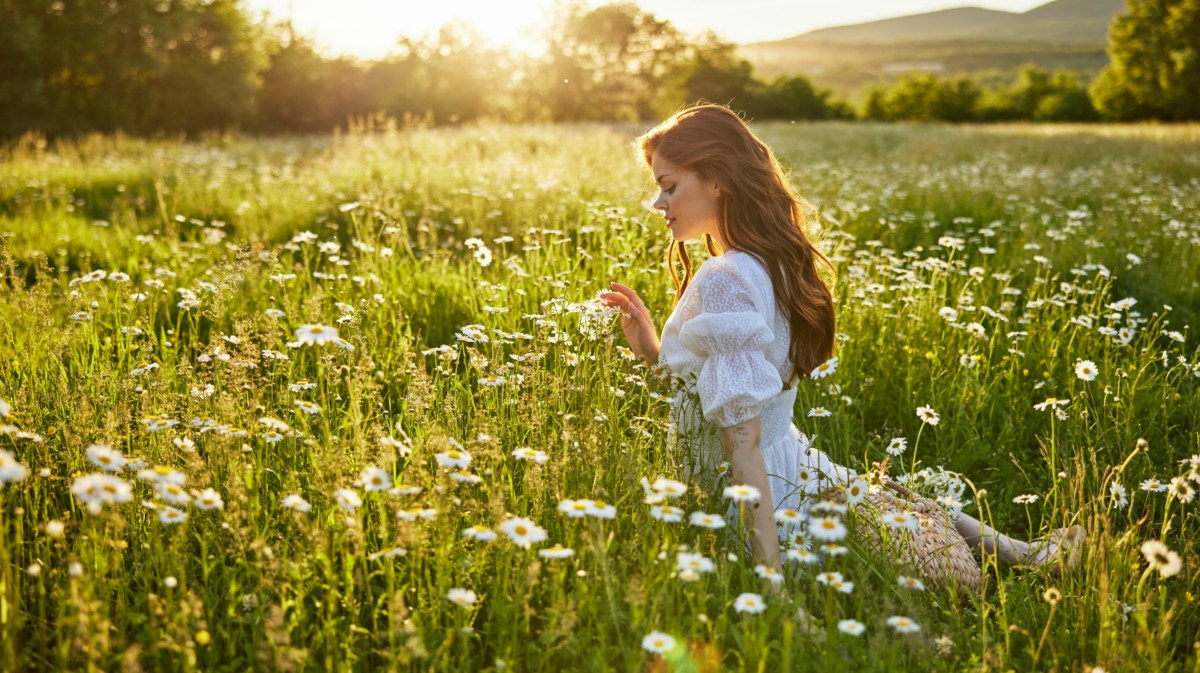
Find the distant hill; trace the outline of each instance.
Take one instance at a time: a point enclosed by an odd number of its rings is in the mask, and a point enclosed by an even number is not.
[[[819,85],[831,87],[840,95],[853,98],[871,83],[882,82],[914,69],[940,73],[986,73],[999,80],[1011,75],[1024,63],[1034,63],[1051,70],[1069,70],[1088,80],[1108,62],[1105,50],[1107,28],[1113,17],[1125,9],[1125,0],[1056,0],[1022,13],[963,7],[812,31],[785,40],[739,45],[739,54],[751,62],[761,75],[806,74]]]
[[[969,7],[957,8],[818,30],[769,44],[782,45],[792,42],[839,44],[888,44],[922,42],[944,42],[974,40],[1060,43],[1069,42],[1105,42],[1108,22],[1125,7],[1125,0],[1055,0],[1023,13],[1017,13]]]

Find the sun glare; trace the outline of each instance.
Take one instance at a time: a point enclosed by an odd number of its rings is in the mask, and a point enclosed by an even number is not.
[[[498,0],[347,0],[335,3],[327,0],[252,0],[251,4],[269,12],[278,19],[291,18],[296,29],[310,36],[332,52],[365,58],[378,58],[394,50],[400,37],[417,38],[435,34],[440,27],[452,23],[465,25],[477,33],[487,46],[508,47],[527,53],[538,54],[543,48],[539,32],[549,21],[552,10],[552,0],[524,0],[517,2]]]

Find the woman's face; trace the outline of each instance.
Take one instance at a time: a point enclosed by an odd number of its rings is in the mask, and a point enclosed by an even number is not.
[[[719,190],[715,181],[703,179],[697,173],[675,166],[656,152],[652,155],[651,170],[660,190],[653,204],[654,208],[663,212],[674,239],[681,242],[691,240],[706,234],[711,235],[725,249],[718,232],[719,210]]]

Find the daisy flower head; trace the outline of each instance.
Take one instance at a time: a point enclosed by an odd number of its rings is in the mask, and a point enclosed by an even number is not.
[[[101,469],[107,472],[117,472],[123,469],[127,463],[127,459],[121,452],[106,445],[98,444],[88,446],[86,453],[88,460]]]
[[[158,516],[161,523],[166,524],[173,524],[180,523],[186,520],[187,514],[181,510],[168,506],[158,507]]]
[[[798,526],[803,520],[801,513],[795,509],[786,508],[775,511],[774,518],[777,523],[790,527]]]
[[[460,588],[451,588],[447,594],[447,599],[456,605],[463,608],[468,608],[473,606],[477,602],[478,598],[477,594],[472,590]]]
[[[1034,405],[1034,409],[1040,411],[1044,411],[1048,409],[1060,407],[1069,403],[1069,399],[1061,399],[1050,397],[1044,401]]]
[[[312,382],[302,378],[301,380],[288,384],[288,389],[292,392],[298,392],[313,389],[318,385],[314,382]]]
[[[651,508],[651,516],[656,520],[666,523],[677,523],[681,521],[684,513],[683,509],[667,505],[656,505]]]
[[[1170,487],[1169,484],[1162,482],[1156,478],[1151,478],[1143,481],[1140,485],[1140,489],[1144,491],[1155,492],[1161,492],[1165,491]]]
[[[934,426],[938,425],[940,421],[940,416],[931,406],[927,405],[917,408],[916,414],[921,420],[924,423]]]
[[[11,407],[10,403],[3,399],[0,399],[0,418],[6,418],[10,416],[11,412]]]
[[[133,497],[132,485],[118,477],[103,473],[95,473],[78,477],[72,482],[71,490],[73,495],[86,505],[101,505],[109,503],[123,503],[131,501]],[[3,467],[6,451],[0,450],[0,481],[4,480]],[[14,481],[10,477],[7,481]]]
[[[868,485],[865,479],[859,478],[851,482],[846,488],[846,500],[849,505],[856,505],[866,497],[868,490]]]
[[[720,529],[725,527],[726,523],[723,517],[718,514],[711,514],[700,511],[690,513],[690,521],[691,525],[710,529]]]
[[[1120,509],[1124,509],[1129,503],[1127,490],[1125,486],[1119,482],[1114,481],[1110,485],[1109,490],[1111,506]]]
[[[148,431],[153,432],[178,425],[178,421],[162,415],[151,415],[142,419],[142,423],[145,424]]]
[[[321,411],[321,407],[314,403],[304,400],[295,400],[294,405],[301,411],[310,415],[320,413]]]
[[[746,502],[750,503],[759,501],[761,497],[760,490],[752,486],[744,485],[733,485],[725,487],[724,492],[724,497],[728,498],[738,503],[742,503]]]
[[[845,581],[844,580],[831,583],[830,586],[837,591],[846,595],[852,594],[855,586],[853,582]]]
[[[390,548],[381,549],[368,555],[368,560],[373,561],[382,558],[394,558],[407,555],[407,550],[402,547],[388,547]]]
[[[1039,498],[1038,494],[1023,494],[1014,497],[1012,501],[1016,504],[1031,504],[1036,503]]]
[[[846,535],[846,529],[840,520],[834,517],[823,516],[810,518],[808,525],[808,531],[816,539],[829,542],[836,542],[842,540]]]
[[[784,581],[784,577],[779,571],[772,567],[764,564],[759,564],[755,566],[755,572],[759,578],[770,582],[774,585],[779,585]]]
[[[612,505],[600,500],[591,501],[590,506],[586,509],[586,514],[591,517],[610,520],[615,518],[616,514],[616,508]]]
[[[884,521],[894,530],[902,530],[915,531],[919,523],[917,516],[909,511],[893,511],[888,513],[884,517]]]
[[[570,518],[582,518],[586,516],[593,505],[592,501],[588,499],[564,499],[558,504],[557,508],[559,512],[566,515]]]
[[[527,460],[540,465],[548,462],[548,455],[543,451],[533,449],[529,447],[520,447],[512,451],[512,456],[517,460]]]
[[[899,456],[904,453],[907,447],[907,440],[903,437],[896,437],[891,439],[885,450],[889,455],[895,456]]]
[[[186,475],[168,466],[158,465],[154,467],[138,470],[137,477],[142,480],[155,485],[164,484],[173,484],[181,487],[186,481]]]
[[[463,529],[462,534],[465,538],[483,542],[489,542],[493,540],[497,537],[496,533],[488,527],[479,524]]]
[[[676,567],[678,572],[689,571],[700,573],[706,573],[714,571],[714,564],[712,560],[699,553],[678,552],[677,555],[677,563]]]
[[[210,487],[197,494],[195,501],[197,508],[204,510],[224,509],[224,502],[220,494]]]
[[[470,454],[460,449],[452,449],[448,451],[435,454],[435,459],[440,467],[465,469],[469,467],[472,459]]]
[[[528,518],[511,518],[500,524],[500,531],[509,537],[517,546],[527,549],[533,544],[544,541],[546,537],[546,531]]]
[[[766,609],[766,605],[763,599],[759,594],[746,592],[739,595],[735,600],[733,604],[734,610],[740,613],[758,614],[762,612]]]
[[[922,580],[918,578],[901,575],[897,579],[897,583],[899,587],[918,591],[925,591],[925,586]]]
[[[1141,545],[1140,550],[1151,568],[1158,571],[1161,577],[1167,578],[1178,574],[1182,568],[1182,560],[1179,554],[1171,550],[1164,544],[1156,540],[1148,540]]]
[[[848,553],[849,549],[848,547],[835,543],[822,544],[820,548],[822,552],[829,556],[839,556]]]
[[[844,576],[839,572],[830,571],[828,572],[821,573],[816,576],[816,580],[821,583],[830,586],[836,583],[844,582]]]
[[[786,555],[788,559],[805,565],[811,565],[815,564],[819,561],[819,557],[814,553],[807,549],[803,548],[792,548],[787,551]]]
[[[838,357],[834,356],[825,362],[816,367],[810,374],[810,379],[819,379],[832,374],[836,371],[838,363]]]
[[[921,630],[919,624],[907,617],[903,616],[891,616],[886,621],[887,625],[892,627],[898,633],[905,634],[916,633]]]
[[[174,505],[185,505],[190,503],[192,498],[181,486],[167,482],[161,482],[156,485],[156,491],[158,495],[168,502]]]
[[[840,632],[853,636],[861,636],[865,631],[865,626],[859,621],[852,619],[844,619],[838,621],[838,628]]]
[[[1063,598],[1061,593],[1056,587],[1048,587],[1043,593],[1043,600],[1051,605],[1055,605]]]
[[[334,493],[336,503],[344,510],[348,512],[353,513],[356,509],[362,505],[362,500],[355,490],[344,488],[339,488]]]
[[[816,407],[808,411],[807,416],[809,417],[828,417],[832,415],[832,413],[823,407]]]
[[[391,474],[387,471],[375,466],[369,466],[360,474],[360,481],[365,491],[381,491],[389,489],[392,485],[392,479]]]
[[[687,485],[681,482],[663,477],[659,477],[651,486],[654,491],[662,496],[670,498],[682,496],[687,493]]]
[[[1079,360],[1075,365],[1074,370],[1077,377],[1081,380],[1091,382],[1098,376],[1098,369],[1093,361],[1087,360]]]
[[[570,557],[575,555],[575,551],[556,543],[553,547],[545,549],[539,550],[538,557],[545,559],[561,559]]]
[[[478,475],[465,471],[454,471],[449,474],[450,479],[458,483],[477,484],[482,482],[482,478]]]
[[[310,503],[298,494],[290,494],[281,500],[281,507],[299,512],[306,513],[310,511],[311,507]]]
[[[848,512],[848,505],[836,501],[823,499],[813,504],[810,508],[810,512],[814,514],[823,515],[827,515],[834,514],[843,515]]]
[[[659,654],[664,654],[673,651],[677,645],[676,639],[667,634],[656,631],[652,631],[643,638],[642,643],[642,648],[652,653]]]
[[[328,343],[336,343],[339,337],[337,329],[333,327],[319,324],[304,324],[296,330],[296,340],[301,344],[322,345]]]
[[[1172,496],[1182,503],[1189,503],[1195,498],[1195,491],[1188,482],[1187,477],[1183,476],[1179,476],[1172,479],[1168,486],[1171,497]]]

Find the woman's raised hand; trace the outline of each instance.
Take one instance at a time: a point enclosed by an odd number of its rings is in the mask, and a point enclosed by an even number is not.
[[[630,348],[636,355],[650,364],[657,364],[660,346],[657,331],[648,310],[634,290],[626,286],[613,282],[610,286],[616,291],[603,293],[599,296],[608,305],[619,309],[622,313],[621,326]]]

